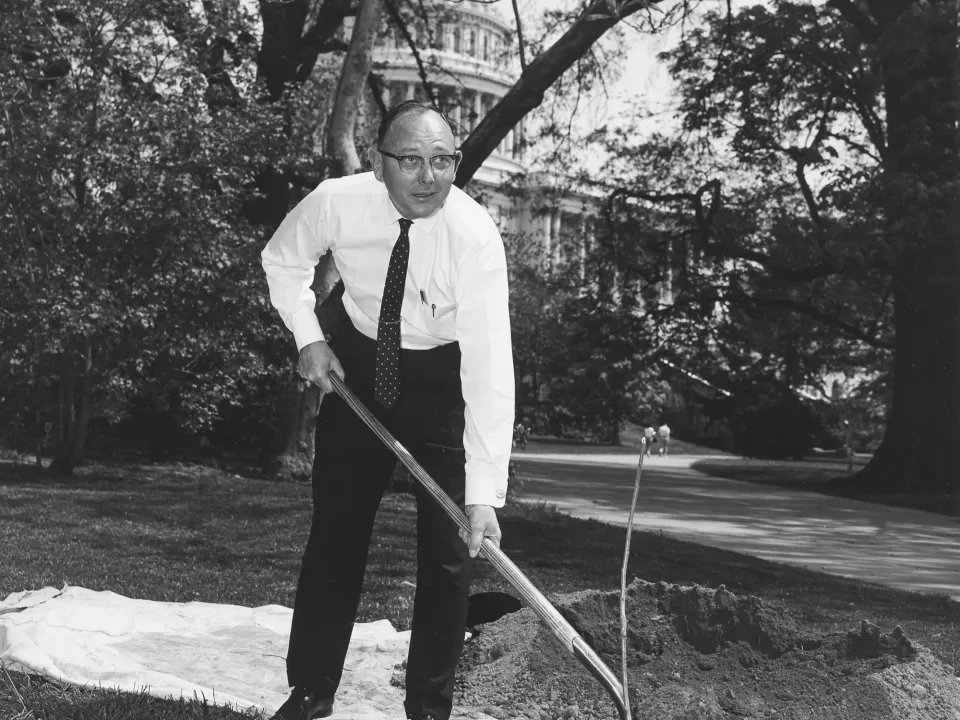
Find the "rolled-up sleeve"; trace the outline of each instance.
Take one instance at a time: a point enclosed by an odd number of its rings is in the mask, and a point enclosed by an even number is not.
[[[456,325],[461,354],[461,383],[465,403],[466,505],[478,504],[501,507],[505,504],[514,419],[514,375],[511,339],[506,258],[502,241],[498,235],[467,253],[460,261],[456,287],[457,313]]]
[[[330,247],[322,220],[322,209],[325,195],[322,185],[307,196],[288,214],[261,253],[262,266],[266,274],[270,299],[287,328],[293,333],[298,351],[310,343],[325,339],[315,312],[316,296],[311,288],[315,266]]]

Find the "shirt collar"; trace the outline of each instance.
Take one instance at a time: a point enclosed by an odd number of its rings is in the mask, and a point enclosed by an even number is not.
[[[375,224],[392,225],[398,226],[399,219],[403,217],[390,199],[385,185],[380,181],[381,192],[378,201],[373,203],[367,215],[368,221]],[[413,220],[413,226],[425,233],[432,234],[445,209],[445,203],[438,211],[428,218],[420,218]]]

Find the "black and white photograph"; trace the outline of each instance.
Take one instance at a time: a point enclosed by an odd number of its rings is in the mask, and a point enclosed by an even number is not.
[[[0,720],[960,720],[960,0],[2,0],[0,25]]]

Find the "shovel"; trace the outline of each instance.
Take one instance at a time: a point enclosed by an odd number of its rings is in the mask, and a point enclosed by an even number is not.
[[[626,701],[621,683],[595,652],[531,582],[503,552],[485,537],[479,551],[513,587],[533,611],[563,644],[591,673],[603,686],[615,703],[621,719],[628,718]],[[329,376],[335,390],[350,407],[396,456],[462,530],[470,532],[470,526],[466,515],[436,483],[413,457],[347,387],[338,374],[331,372]]]

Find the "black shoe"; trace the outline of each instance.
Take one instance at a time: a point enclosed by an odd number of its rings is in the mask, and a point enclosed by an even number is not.
[[[292,692],[290,696],[272,717],[271,720],[314,720],[332,715],[334,702],[333,698],[322,698],[304,688],[296,687]]]

